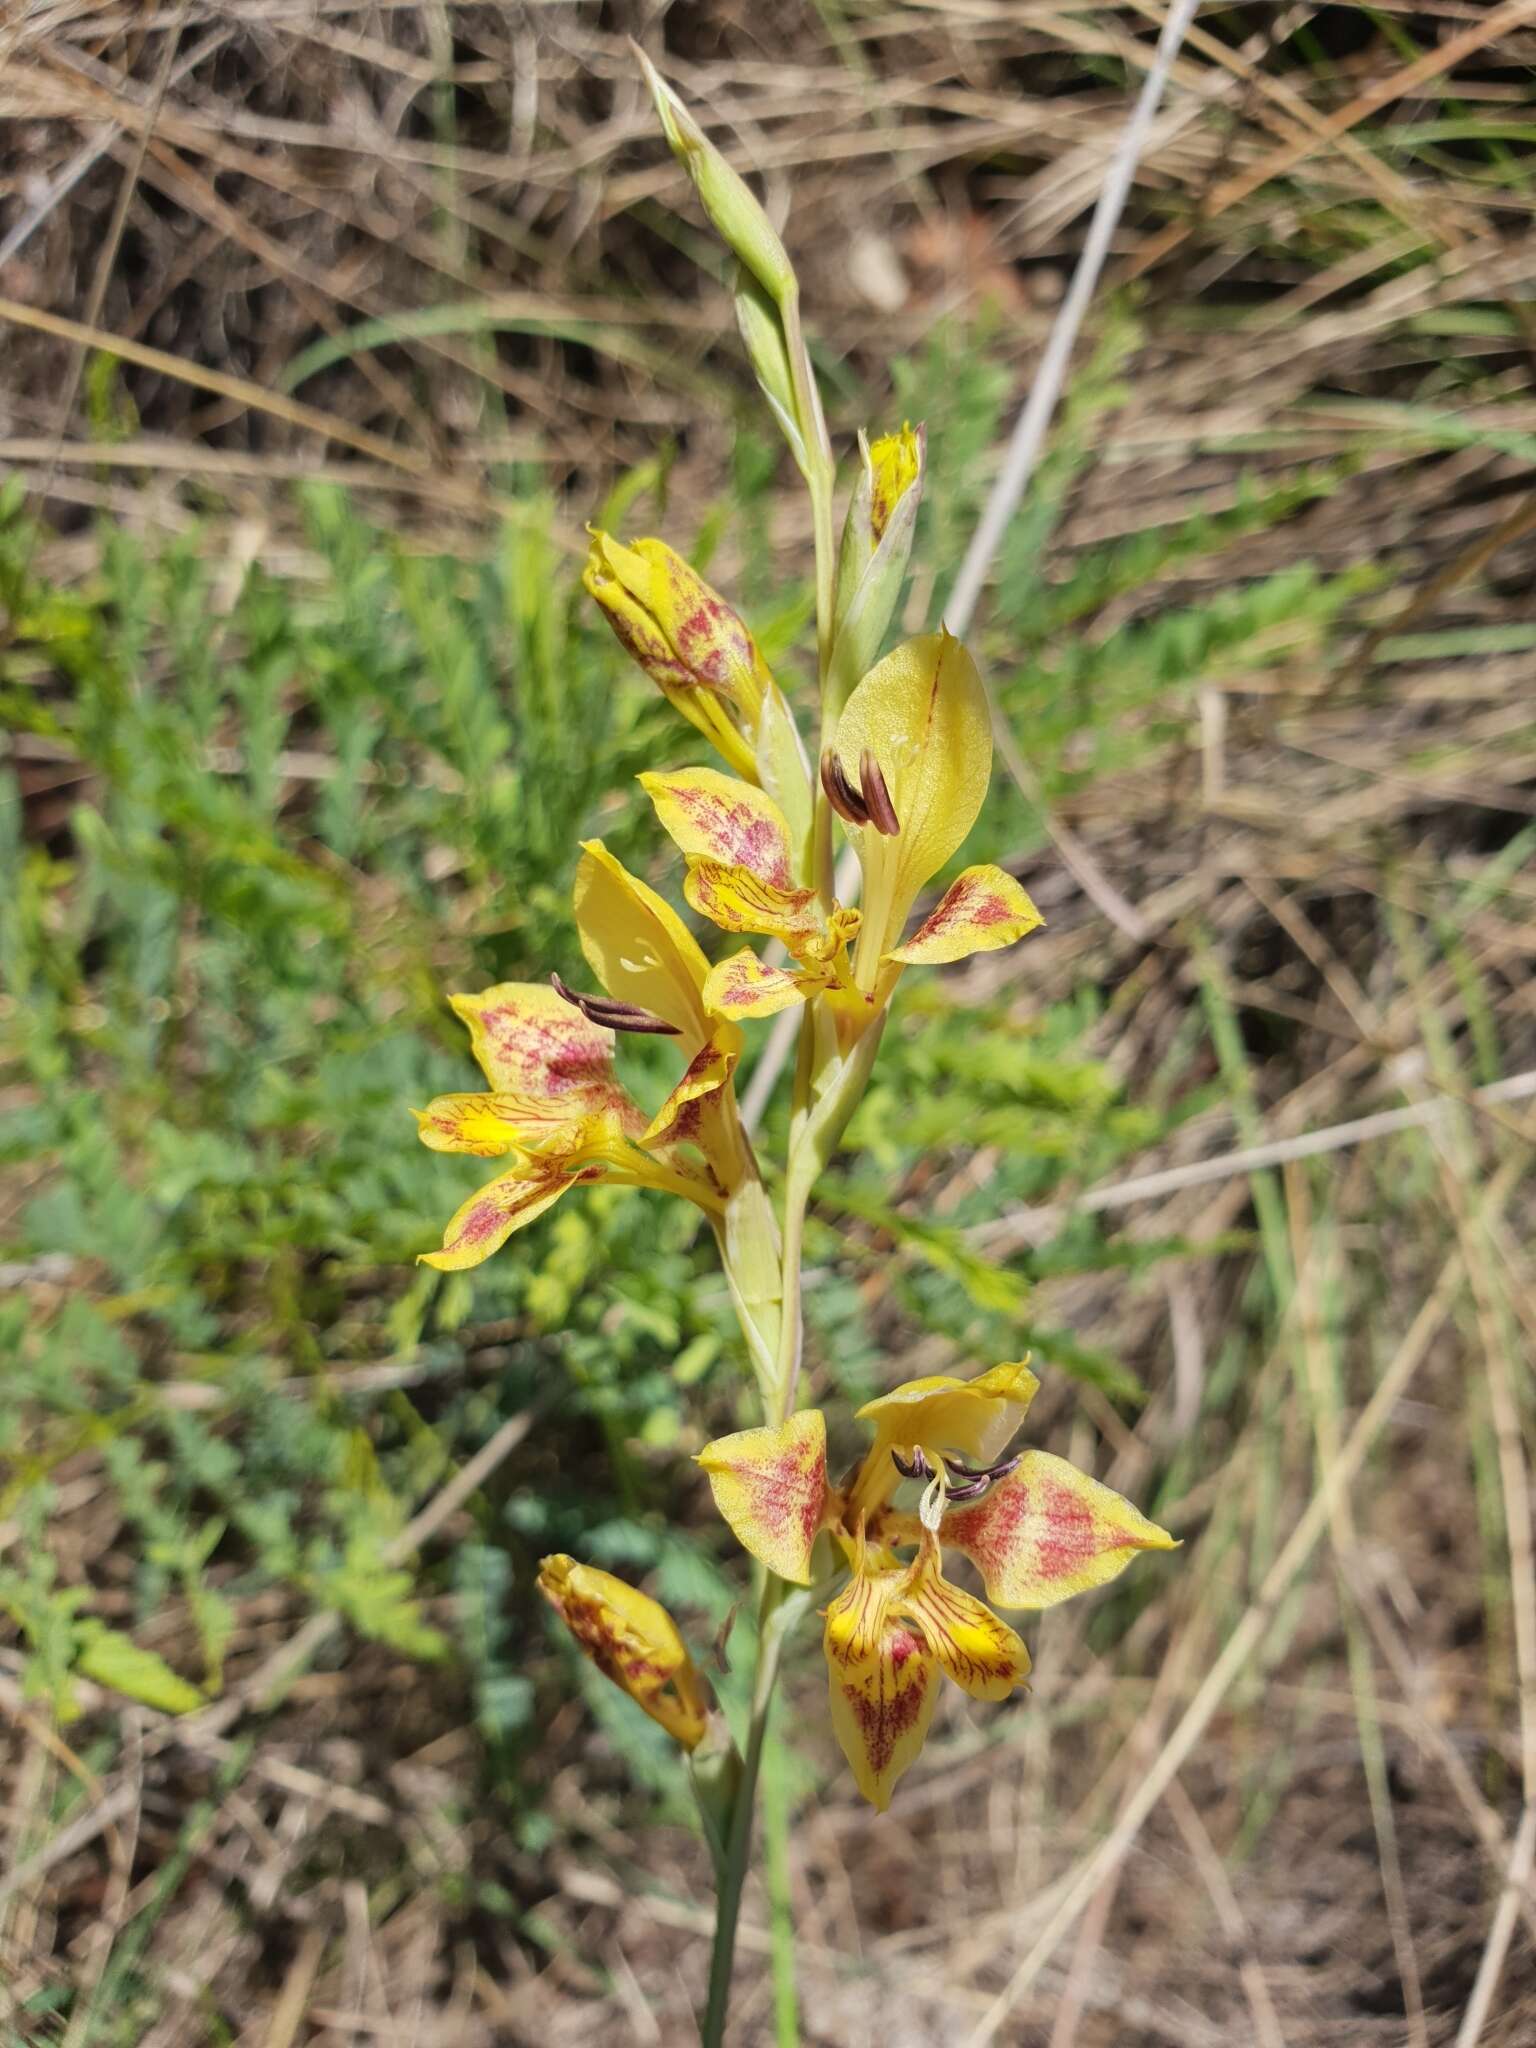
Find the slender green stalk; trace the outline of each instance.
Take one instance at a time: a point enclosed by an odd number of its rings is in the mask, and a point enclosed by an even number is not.
[[[774,2000],[776,2048],[799,2048],[798,2004],[796,1989],[796,1949],[789,1845],[791,1812],[785,1775],[785,1742],[776,1732],[769,1743],[763,1781],[763,1830],[765,1873],[770,1913],[770,1945]]]
[[[719,1884],[707,2003],[701,2030],[702,2048],[723,2048],[742,1892],[749,1864],[756,1791],[784,1634],[777,1620],[787,1587],[770,1572],[765,1577],[759,1610],[757,1658],[748,1739]]]

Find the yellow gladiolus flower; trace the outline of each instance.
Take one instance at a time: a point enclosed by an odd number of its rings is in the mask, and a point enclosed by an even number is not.
[[[764,704],[776,686],[747,627],[733,608],[664,541],[647,538],[629,547],[594,529],[583,585],[602,609],[617,638],[673,705],[705,735],[738,774],[756,781],[756,738]]]
[[[587,1657],[687,1751],[695,1750],[707,1731],[707,1709],[701,1681],[672,1618],[658,1602],[606,1572],[579,1563],[563,1553],[542,1559],[538,1586]]]
[[[677,913],[601,846],[588,842],[576,875],[575,914],[583,950],[608,998],[577,996],[561,987],[513,982],[449,1000],[471,1033],[471,1048],[492,1092],[442,1096],[417,1114],[420,1138],[434,1150],[510,1159],[511,1165],[464,1203],[449,1222],[441,1250],[423,1255],[423,1262],[450,1272],[476,1266],[579,1182],[598,1180],[678,1194],[717,1218],[750,1169],[731,1082],[742,1043],[739,1027],[709,1010],[702,995],[710,966]],[[622,1088],[614,1072],[615,1031],[653,1032],[676,1039],[687,1066],[663,1106],[649,1119]]]
[[[1038,1386],[1023,1361],[999,1365],[970,1380],[938,1375],[905,1383],[858,1411],[873,1430],[873,1444],[845,1488],[833,1487],[827,1477],[825,1420],[818,1410],[801,1411],[777,1426],[741,1431],[706,1446],[697,1459],[710,1478],[717,1507],[744,1548],[784,1579],[811,1584],[813,1545],[823,1529],[836,1536],[853,1570],[825,1611],[832,1723],[862,1792],[883,1811],[899,1776],[919,1754],[934,1710],[940,1677],[946,1675],[977,1699],[1000,1699],[1024,1681],[1030,1662],[1020,1638],[981,1602],[944,1579],[941,1558],[945,1546],[971,1559],[984,1577],[988,1598],[1004,1607],[1040,1609],[1112,1581],[1140,1551],[1173,1548],[1174,1540],[1116,1493],[1056,1456],[1034,1451],[1005,1455]],[[899,1512],[889,1502],[904,1477],[926,1482],[920,1514]],[[916,1545],[910,1562],[898,1553]]]
[[[903,932],[917,896],[963,844],[980,812],[990,776],[992,744],[988,705],[974,662],[961,644],[943,631],[906,642],[877,664],[856,686],[837,722],[827,772],[828,781],[855,793],[856,803],[840,810],[863,870],[863,921],[854,962],[855,985],[878,1005],[906,964],[941,964],[1012,943],[1040,925],[1040,915],[1016,881],[997,867],[973,867],[960,876],[921,927],[903,944]]]
[[[880,1013],[906,965],[938,965],[1013,943],[1041,925],[1041,916],[1017,880],[993,865],[965,869],[910,938],[902,937],[915,898],[958,849],[976,820],[990,775],[991,733],[985,698],[974,664],[960,643],[943,633],[907,642],[870,671],[850,697],[822,763],[822,789],[849,831],[865,874],[863,908],[824,907],[814,891],[794,885],[793,839],[784,813],[767,792],[706,769],[641,775],[660,820],[689,863],[684,893],[693,907],[724,930],[778,939],[795,959],[795,968],[770,967],[747,948],[717,963],[704,988],[707,1005],[723,1018],[761,1017],[821,996],[855,1034]]]

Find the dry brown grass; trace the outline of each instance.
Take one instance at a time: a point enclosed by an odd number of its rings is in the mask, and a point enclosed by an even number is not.
[[[1394,652],[1393,631],[1527,624],[1536,545],[1530,513],[1532,186],[1451,149],[1432,162],[1381,144],[1383,120],[1522,110],[1536,58],[1536,5],[1387,5],[1213,10],[1181,56],[1111,269],[1142,284],[1146,345],[1055,542],[1052,569],[1306,456],[1359,455],[1354,478],[1306,512],[1104,606],[1092,633],[1226,577],[1379,557],[1388,580],[1327,651],[1308,636],[1263,676],[1205,678],[1200,724],[1057,808],[1057,848],[1027,869],[1050,932],[976,984],[1033,1006],[1089,982],[1111,993],[1098,1043],[1137,1099],[1164,1087],[1202,1001],[1229,1015],[1243,1070],[1139,1172],[1169,1176],[1114,1215],[1129,1243],[1259,1226],[1259,1251],[1044,1283],[1051,1320],[1116,1349],[1154,1390],[1139,1418],[1058,1387],[1039,1431],[1132,1494],[1169,1468],[1185,1483],[1168,1519],[1187,1546],[1109,1658],[1095,1647],[1093,1606],[1042,1619],[1032,1703],[1001,1718],[953,1706],[892,1819],[865,1814],[840,1778],[797,1818],[791,1846],[804,2041],[834,2048],[997,2042],[1028,2048],[1525,2048],[1536,2039],[1536,1604],[1530,1536],[1531,1108],[1472,1103],[1476,1005],[1495,1021],[1508,1072],[1536,1069],[1530,865],[1463,916],[1461,961],[1414,957],[1401,923],[1444,914],[1536,810],[1529,651]],[[664,38],[642,9],[396,4],[23,4],[0,32],[4,458],[52,507],[62,565],[86,507],[178,527],[199,486],[288,546],[281,481],[331,465],[414,528],[480,545],[505,459],[539,457],[571,534],[613,472],[676,434],[678,523],[723,487],[730,447],[715,400],[743,389],[678,175],[657,145],[623,37]],[[477,1745],[452,1687],[373,1648],[303,1671],[323,1633],[287,1609],[242,1614],[231,1702],[179,1724],[133,1709],[80,1826],[50,1830],[56,1787],[92,1767],[6,1683],[0,2014],[61,1975],[89,1985],[142,1937],[166,1989],[145,2046],[686,2042],[707,1963],[708,1867],[692,1837],[630,1829],[622,1763],[595,1746],[574,1702],[545,1735],[555,1852],[528,1857],[465,1806]],[[672,75],[781,207],[819,335],[858,381],[980,296],[1002,308],[1002,354],[1027,383],[1126,105],[1104,61],[1144,67],[1160,10],[968,1],[855,8],[673,7],[664,23]],[[1431,1096],[1451,1108],[1410,1135],[1342,1141],[1323,1169],[1202,1178],[1172,1169]],[[324,336],[460,302],[497,323],[354,350],[286,396],[284,366]],[[735,2040],[772,2040],[766,1902],[749,1893]],[[80,406],[82,343],[116,350],[135,418],[108,434]],[[1446,410],[1487,436],[1437,448],[1384,408],[1421,397],[1433,346]],[[104,1542],[88,1460],[59,1478],[65,1548]],[[795,1739],[830,1762],[813,1654],[788,1684]],[[476,1886],[537,1903],[540,1943],[513,1941]],[[990,1252],[1039,1240],[1051,1219],[1024,1211],[980,1234]],[[1124,930],[1085,894],[1078,855],[1135,913]],[[888,1336],[913,1371],[942,1363],[888,1309]],[[1331,240],[1312,216],[1345,206],[1366,226]],[[301,1671],[267,1714],[273,1659]],[[985,1152],[948,1170],[984,1185]]]

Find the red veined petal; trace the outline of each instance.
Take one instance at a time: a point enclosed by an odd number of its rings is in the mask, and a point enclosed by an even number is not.
[[[824,941],[825,928],[814,890],[783,888],[765,881],[748,868],[708,859],[690,859],[683,892],[692,907],[727,932],[779,937],[790,951],[799,952]]]
[[[940,1680],[940,1665],[920,1629],[892,1614],[892,1599],[905,1571],[859,1571],[825,1612],[824,1649],[828,1665],[830,1713],[834,1731],[863,1796],[879,1811],[887,1810],[896,1783],[921,1752],[936,1706]]]
[[[737,1019],[767,1017],[806,999],[798,977],[788,970],[767,966],[749,949],[745,948],[712,967],[704,985],[704,1003],[718,1016]]]
[[[1033,1450],[1024,1454],[1016,1468],[975,1504],[949,1512],[942,1525],[942,1542],[969,1557],[983,1574],[988,1597],[1003,1607],[1041,1609],[1110,1582],[1140,1551],[1176,1548],[1175,1540],[1115,1492],[1055,1455]]]
[[[522,1166],[486,1184],[457,1210],[447,1226],[441,1250],[421,1255],[420,1262],[444,1271],[458,1271],[478,1266],[504,1244],[507,1238],[546,1210],[580,1179],[601,1177],[601,1167],[574,1175],[548,1168],[533,1171]]]
[[[892,1601],[892,1612],[917,1624],[945,1674],[975,1699],[1001,1700],[1023,1683],[1031,1667],[1028,1652],[1019,1635],[979,1600],[943,1578],[936,1539],[925,1530],[921,1550]]]
[[[708,1475],[716,1506],[744,1548],[778,1576],[803,1586],[810,1583],[810,1554],[829,1507],[825,1418],[819,1409],[796,1412],[784,1424],[739,1431],[708,1444],[696,1459]]]
[[[995,866],[978,866],[963,871],[912,938],[885,955],[885,959],[906,964],[941,965],[1012,944],[1040,926],[1044,921],[1024,889],[1014,878]]]

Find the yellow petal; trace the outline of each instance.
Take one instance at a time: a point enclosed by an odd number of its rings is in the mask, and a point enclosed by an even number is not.
[[[584,956],[609,995],[656,1013],[678,1029],[686,1055],[690,1058],[710,1038],[710,1022],[701,996],[710,965],[683,921],[662,898],[624,868],[600,841],[584,842],[574,889],[575,915]]]
[[[705,1101],[729,1085],[742,1046],[739,1028],[727,1022],[717,1027],[715,1035],[699,1050],[639,1142],[649,1146],[664,1140],[674,1143],[686,1140],[701,1141],[700,1109]]]
[[[558,1553],[541,1560],[538,1587],[571,1632],[584,1654],[684,1747],[692,1751],[706,1732],[706,1711],[697,1672],[673,1620],[658,1602],[613,1576]]]
[[[710,1443],[696,1458],[708,1475],[717,1508],[744,1548],[780,1577],[801,1585],[809,1585],[811,1551],[828,1509],[825,1418],[818,1409],[796,1412],[784,1424],[737,1432]]]
[[[951,1450],[983,1464],[995,1463],[1019,1427],[1040,1384],[1024,1361],[998,1365],[969,1380],[939,1374],[910,1381],[862,1406],[856,1418],[873,1424],[878,1435],[900,1445],[921,1445],[935,1451]]]
[[[530,1098],[572,1098],[573,1110],[584,1096],[606,1097],[615,1086],[613,1075],[614,1037],[611,1031],[593,1024],[547,984],[503,983],[478,993],[450,995],[449,1004],[470,1031],[472,1053],[494,1090]]]
[[[1012,944],[1040,926],[1044,921],[1024,889],[1014,878],[995,866],[985,865],[965,869],[912,938],[886,955],[887,959],[909,964],[940,965]]]
[[[436,1097],[424,1111],[414,1111],[421,1141],[435,1151],[485,1157],[500,1156],[515,1150],[526,1150],[530,1131],[548,1128],[548,1105],[536,1101],[529,1106],[534,1112],[534,1119],[526,1120],[515,1112],[525,1106],[526,1098],[493,1094],[459,1094]]]
[[[665,773],[644,772],[638,778],[653,802],[660,823],[683,854],[745,869],[772,888],[789,892],[794,886],[791,840],[787,822],[777,802],[762,789],[709,768],[693,768]]]
[[[1057,1456],[1032,1450],[1023,1456],[1015,1470],[973,1505],[951,1511],[942,1523],[942,1541],[970,1558],[982,1573],[989,1598],[1006,1607],[1040,1609],[1110,1582],[1140,1551],[1176,1548],[1175,1540],[1119,1495]]]
[[[859,785],[863,753],[871,753],[888,790],[899,827],[895,837],[885,838],[873,825],[849,828],[865,871],[865,912],[879,929],[863,937],[882,954],[898,941],[909,909],[918,892],[960,847],[980,811],[990,776],[992,741],[986,696],[973,660],[959,641],[943,632],[906,641],[875,665],[852,692],[837,725],[833,746],[850,781]]]
[[[691,906],[726,931],[777,937],[792,951],[799,952],[823,939],[824,925],[815,891],[808,889],[781,889],[742,866],[695,858],[690,860],[683,892]]]
[[[900,1479],[891,1454],[899,1451],[909,1462],[913,1448],[923,1448],[933,1458],[948,1451],[985,1466],[996,1463],[1019,1426],[1040,1383],[1023,1361],[999,1365],[968,1381],[945,1375],[924,1377],[902,1385],[861,1407],[856,1418],[872,1425],[875,1438],[850,1490],[853,1508],[872,1515],[894,1494]]]
[[[478,1266],[500,1248],[507,1238],[553,1205],[578,1179],[600,1178],[604,1169],[597,1166],[572,1175],[556,1167],[532,1170],[521,1166],[486,1184],[457,1210],[445,1230],[442,1250],[421,1255],[420,1262],[444,1271],[458,1271]]]
[[[798,979],[791,971],[763,964],[751,950],[745,948],[716,965],[708,975],[704,989],[704,1003],[715,1015],[734,1019],[767,1017],[806,999]]]
[[[892,1613],[916,1622],[945,1674],[975,1699],[1000,1700],[1025,1681],[1031,1665],[1027,1649],[1017,1634],[973,1596],[950,1584],[941,1573],[936,1540],[925,1530],[921,1551],[892,1600]]]
[[[828,1665],[830,1715],[837,1738],[863,1796],[880,1812],[888,1809],[895,1784],[921,1752],[938,1698],[940,1667],[921,1630],[891,1615],[891,1601],[905,1571],[858,1572],[826,1612],[824,1646]]]

